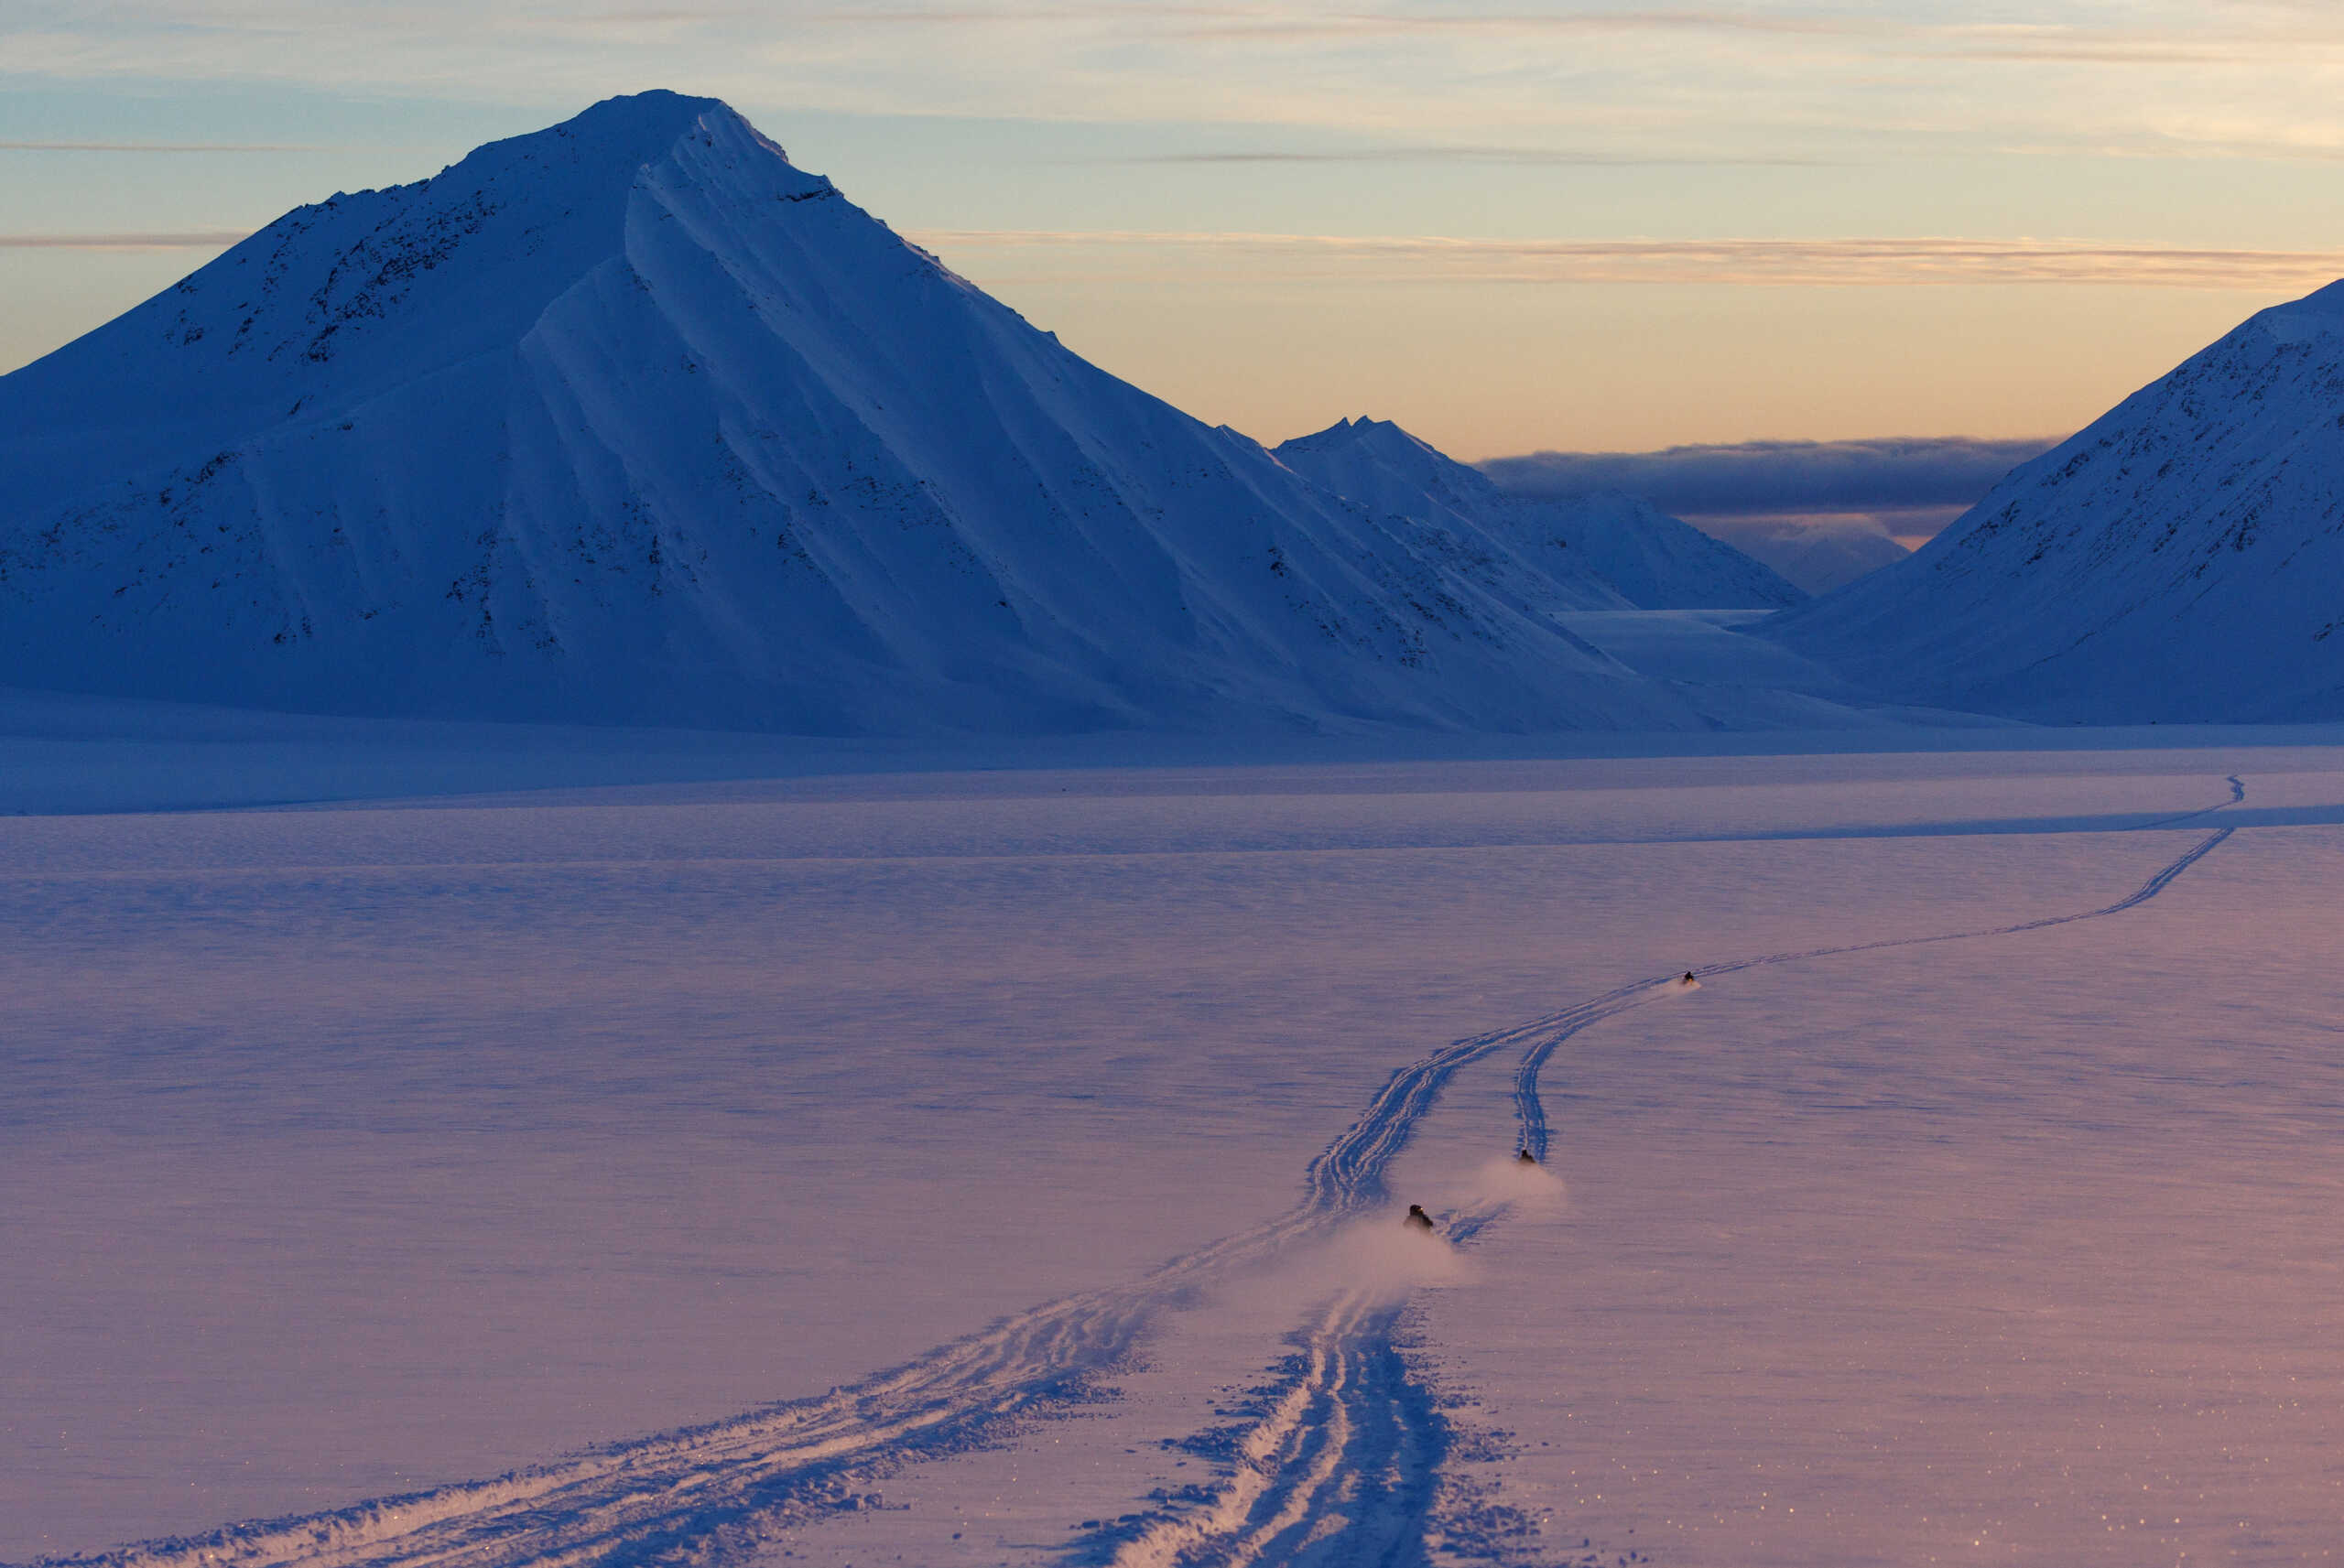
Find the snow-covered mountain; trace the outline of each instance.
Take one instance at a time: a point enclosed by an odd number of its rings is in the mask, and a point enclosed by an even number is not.
[[[1912,552],[1876,518],[1867,515],[1827,515],[1804,517],[1709,515],[1686,519],[1695,527],[1755,558],[1810,595],[1824,593],[1904,558]]]
[[[1977,506],[1906,560],[1769,622],[1764,632],[1876,688],[1917,700],[2038,719],[2094,722],[2282,720],[2344,718],[2344,282],[2262,312],[2050,452],[2016,469]]]
[[[1413,518],[1340,501],[1232,431],[1209,427],[1091,366],[852,205],[718,102],[656,92],[609,101],[551,130],[487,146],[429,180],[299,208],[156,298],[0,383],[0,680],[11,685],[309,710],[678,723],[819,732],[1043,731],[1140,725],[1395,723],[1490,730],[1706,727],[1716,722],[1555,623],[1556,576],[1464,514]]]
[[[1480,529],[1514,542],[1551,581],[1557,604],[1568,609],[1771,609],[1799,602],[1806,595],[1759,562],[1634,497],[1613,493],[1562,501],[1506,493],[1479,470],[1454,460],[1393,423],[1361,418],[1281,444],[1274,454],[1291,469],[1382,515]]]

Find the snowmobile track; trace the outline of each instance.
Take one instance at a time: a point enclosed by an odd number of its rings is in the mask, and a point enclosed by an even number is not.
[[[1376,1313],[1334,1311],[1302,1336],[1308,1354],[1301,1369],[1273,1390],[1277,1402],[1247,1438],[1240,1462],[1214,1504],[1196,1513],[1165,1519],[1115,1553],[1113,1568],[1232,1568],[1263,1560],[1264,1549],[1275,1545],[1281,1563],[1407,1565],[1426,1563],[1449,1431],[1394,1342],[1403,1303],[1388,1302]],[[1685,991],[1674,975],[1632,982],[1514,1033],[1528,1043],[1514,1080],[1522,1143],[1544,1162],[1550,1138],[1538,1094],[1539,1070],[1563,1043],[1600,1022]],[[1695,979],[1834,955],[2023,933],[2120,914],[2153,899],[2236,831],[2222,827],[2197,843],[2122,899],[2098,908],[2000,926],[1763,956],[1692,969]],[[1429,1101],[1453,1068],[1488,1054],[1485,1036],[1463,1042],[1397,1076],[1385,1093]],[[1471,1240],[1501,1214],[1502,1206],[1449,1217],[1446,1234],[1454,1244]],[[1362,1433],[1403,1434],[1328,1474],[1325,1454],[1361,1443]],[[1315,1437],[1296,1424],[1316,1420],[1324,1430]],[[2244,786],[2233,776],[2231,802],[2243,799]],[[1390,1466],[1422,1463],[1421,1474]]]
[[[2100,908],[1990,928],[1906,937],[1769,955],[1700,967],[1688,970],[1697,979],[1753,968],[1855,953],[2021,934],[2121,914],[2152,900],[2238,830],[2233,827],[2219,829],[2164,867],[2127,897]],[[1665,977],[1610,994],[1628,998],[1540,1038],[1525,1054],[1515,1075],[1514,1099],[1522,1145],[1544,1162],[1551,1137],[1538,1090],[1539,1075],[1554,1052],[1569,1038],[1594,1023],[1669,993],[1673,987]],[[2209,807],[2129,830],[2156,830],[2208,816],[2245,800],[2245,785],[2236,774],[2228,776],[2232,799]]]
[[[1543,1158],[1549,1138],[1537,1096],[1537,1071],[1560,1044],[1590,1026],[1671,992],[1673,976],[1633,982],[1534,1021],[1460,1040],[1394,1073],[1362,1115],[1307,1167],[1303,1201],[1280,1217],[1172,1260],[1133,1283],[1052,1301],[824,1397],[766,1405],[732,1419],[633,1440],[499,1476],[362,1502],[314,1515],[231,1524],[203,1533],[39,1561],[40,1568],[573,1568],[686,1563],[704,1568],[748,1560],[796,1520],[853,1504],[852,1484],[910,1460],[955,1452],[1078,1392],[1087,1379],[1120,1363],[1157,1319],[1197,1289],[1386,1201],[1385,1173],[1457,1071],[1501,1051],[1525,1050],[1515,1091],[1525,1146]],[[1220,1501],[1127,1543],[1117,1560],[1133,1564],[1420,1564],[1448,1431],[1394,1342],[1403,1302],[1351,1294],[1303,1334],[1303,1363]],[[2233,832],[2221,828],[2165,867],[2131,895],[2103,908],[1990,929],[1778,954],[1695,968],[1696,977],[1850,952],[2024,932],[2120,913],[2152,899]]]
[[[1456,1070],[1496,1053],[1517,1048],[1583,1010],[1459,1041],[1393,1074],[1359,1119],[1310,1162],[1300,1204],[1268,1223],[1169,1261],[1137,1281],[1047,1303],[827,1396],[765,1406],[727,1421],[644,1437],[502,1476],[366,1501],[317,1514],[233,1524],[194,1536],[140,1542],[90,1555],[41,1558],[42,1568],[515,1568],[521,1564],[644,1564],[688,1561],[701,1568],[745,1560],[794,1519],[852,1504],[852,1484],[903,1462],[966,1449],[1017,1419],[1050,1408],[1125,1357],[1154,1322],[1197,1289],[1384,1201],[1384,1173]],[[1374,1387],[1396,1375],[1386,1331],[1326,1330],[1332,1363],[1355,1383]],[[1423,1447],[1425,1425],[1385,1415],[1393,1401],[1379,1397],[1373,1440],[1395,1454]]]
[[[1449,1434],[1446,1422],[1411,1375],[1396,1342],[1404,1299],[1351,1291],[1334,1301],[1316,1322],[1297,1336],[1299,1369],[1280,1388],[1267,1414],[1243,1437],[1229,1480],[1205,1509],[1162,1519],[1114,1552],[1112,1568],[1246,1568],[1264,1562],[1305,1568],[1402,1568],[1427,1562],[1425,1541]]]

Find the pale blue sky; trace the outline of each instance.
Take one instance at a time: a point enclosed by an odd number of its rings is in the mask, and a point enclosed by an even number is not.
[[[166,285],[238,233],[305,200],[429,174],[483,139],[537,128],[609,93],[656,85],[722,96],[853,198],[1114,371],[1200,415],[1275,440],[1354,413],[1397,418],[1461,456],[1767,438],[2051,434],[2073,427],[2253,308],[2344,272],[2344,13],[2301,4],[1967,3],[1651,8],[1422,0],[1343,5],[712,5],[182,3],[0,5],[0,368],[24,362]]]

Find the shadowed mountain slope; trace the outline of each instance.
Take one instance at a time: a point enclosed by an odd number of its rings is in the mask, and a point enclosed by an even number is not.
[[[1283,443],[1274,452],[1287,467],[1380,514],[1482,529],[1521,548],[1549,579],[1556,604],[1565,609],[1769,609],[1798,602],[1806,595],[1750,557],[1630,495],[1605,492],[1565,501],[1507,493],[1477,470],[1456,461],[1392,423],[1360,418]]]
[[[715,101],[657,92],[609,101],[551,130],[487,146],[429,180],[303,207],[109,325],[0,381],[0,652],[10,685],[308,710],[686,724],[828,733],[1042,732],[1122,727],[1405,725],[1492,730],[1713,727],[1664,684],[1644,679],[1552,622],[1557,579],[1530,548],[1461,514],[1415,519],[1339,500],[1233,432],[1209,427],[1089,364],[863,212]]]
[[[2014,470],[1982,502],[1909,558],[1766,623],[1764,633],[1871,687],[1920,701],[2043,719],[2089,722],[2292,720],[2344,717],[2344,283],[2257,315],[2052,451]]]

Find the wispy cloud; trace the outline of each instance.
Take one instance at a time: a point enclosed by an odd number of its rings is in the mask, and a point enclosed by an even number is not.
[[[248,237],[247,230],[202,230],[199,231],[66,234],[0,232],[0,249],[138,250],[201,249],[225,249]]]
[[[819,0],[808,9],[736,0],[482,6],[440,0],[353,7],[300,0],[34,0],[0,23],[0,54],[18,77],[87,83],[104,80],[289,81],[306,88],[563,103],[662,79],[754,103],[889,115],[1338,127],[1398,142],[1616,146],[1654,165],[1869,160],[1948,149],[1990,157],[2021,146],[2089,157],[2106,146],[2146,156],[2299,157],[2344,144],[2335,81],[2344,63],[2344,16],[2327,6],[2172,0],[2040,0],[2023,23],[1997,20],[1981,0],[1936,0],[1928,7],[1807,4],[1580,6],[1567,0],[1449,4],[1437,0],[1188,0],[1151,3]],[[1521,162],[1579,162],[1568,150]]]
[[[1088,275],[1113,276],[1157,269],[1171,255],[1193,258],[1181,274],[1190,278],[1328,278],[1357,281],[1846,287],[2009,284],[2179,287],[2252,292],[2313,287],[2344,276],[2344,251],[2224,249],[2022,239],[1558,240],[1131,231],[910,230],[905,237],[939,254],[1032,253],[1082,257]],[[0,249],[222,249],[248,237],[249,230],[205,230],[75,233],[0,232]]]
[[[2022,284],[2157,287],[2252,291],[2306,287],[2344,276],[2344,250],[2263,250],[2028,239],[1902,238],[1664,240],[1561,240],[1123,231],[919,231],[915,241],[939,253],[1090,253],[1092,259],[1189,256],[1219,276],[1346,277],[1365,281],[1462,281],[1575,284],[1687,284],[1804,287]]]
[[[1576,38],[1642,35],[1848,41],[1869,52],[1984,61],[2201,64],[2268,58],[2282,51],[2344,49],[2344,21],[2306,9],[2301,21],[2251,21],[2236,15],[2168,26],[2111,26],[2103,21],[1944,22],[1894,16],[1822,16],[1789,11],[1644,8],[1584,12],[1519,9],[1431,10],[1397,4],[1383,8],[1323,8],[1306,5],[1031,5],[840,8],[799,14],[797,24],[819,27],[939,28],[1075,26],[1136,35],[1309,39],[1486,36]],[[594,13],[566,19],[570,27],[614,22],[732,20],[752,14],[736,12]]]
[[[1598,13],[1355,11],[1344,12],[1264,8],[1232,12],[1178,29],[1199,36],[1313,38],[1461,36],[1582,38],[1622,34],[1716,35],[1747,38],[1808,38],[1876,35],[1883,30],[1877,23],[1754,12],[1693,12],[1654,10]]]
[[[1138,165],[1366,165],[1404,163],[1582,168],[1823,167],[1825,160],[1796,157],[1689,155],[1667,156],[1598,150],[1501,146],[1427,146],[1340,149],[1253,148],[1144,155],[1104,161]]]
[[[78,153],[163,154],[272,154],[317,152],[333,150],[320,146],[290,144],[146,143],[54,140],[0,140],[0,151]]]

